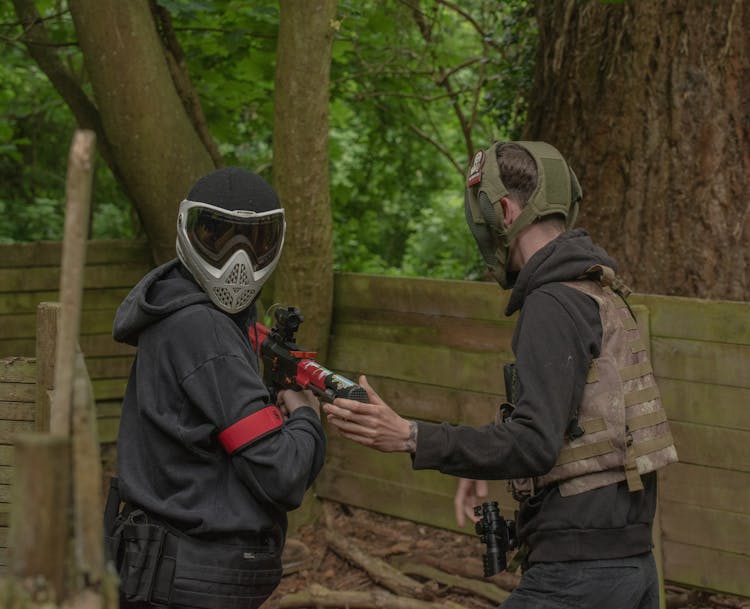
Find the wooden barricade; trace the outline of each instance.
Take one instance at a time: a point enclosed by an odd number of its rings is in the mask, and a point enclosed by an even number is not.
[[[8,566],[8,531],[10,515],[11,483],[13,474],[14,454],[13,443],[18,434],[33,431],[35,426],[36,372],[36,361],[32,358],[13,357],[0,360],[0,574],[5,574]]]
[[[750,474],[750,303],[639,295],[633,300],[646,306],[650,313],[652,361],[681,461],[660,472],[660,506],[665,572],[667,578],[677,582],[750,596]]]
[[[660,509],[666,580],[750,597],[750,533],[750,359],[750,304],[635,294],[629,298],[648,330],[653,363],[681,460],[660,473]],[[347,274],[336,275],[334,314],[327,366],[354,378],[363,371],[382,396],[406,417],[479,425],[491,420],[504,391],[500,366],[513,358],[509,347],[515,320],[503,317],[507,296],[496,284]],[[108,443],[115,441],[120,404],[134,350],[110,339],[115,310],[132,286],[152,267],[145,242],[89,242],[80,341],[95,390],[100,441]],[[456,481],[437,472],[414,472],[407,456],[376,453],[340,439],[332,432],[328,460],[315,489],[320,496],[453,530],[452,498]],[[58,297],[53,278],[59,278],[60,243],[0,245],[0,356],[34,356],[34,308],[39,301]],[[491,496],[499,499],[506,517],[515,508],[502,483],[491,484]],[[16,413],[15,401],[0,396],[0,409]],[[22,382],[0,390],[20,396]],[[0,441],[0,474],[8,452]],[[5,482],[0,477],[0,523]],[[9,417],[8,428],[24,423]]]

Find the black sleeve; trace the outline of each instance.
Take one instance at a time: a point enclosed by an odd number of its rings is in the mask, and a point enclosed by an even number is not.
[[[258,370],[257,360],[242,329],[226,315],[201,312],[199,319],[193,319],[192,330],[180,337],[180,353],[173,353],[174,357],[190,358],[184,369],[181,386],[187,400],[187,411],[181,416],[184,426],[180,433],[185,442],[204,452],[224,456],[226,452],[218,438],[220,432],[269,406],[269,397]],[[301,407],[277,428],[240,447],[231,454],[231,462],[241,481],[256,498],[284,510],[294,509],[301,504],[304,494],[322,467],[326,445],[325,435],[318,416],[311,408]]]
[[[601,340],[601,328],[596,302],[566,285],[556,290],[537,290],[527,298],[516,330],[515,351],[520,383],[520,395],[512,418],[499,426],[492,424],[479,428],[445,424],[419,423],[417,449],[413,464],[416,469],[436,469],[448,474],[476,479],[508,479],[543,475],[553,467],[563,443],[564,433],[581,399],[590,361]]]

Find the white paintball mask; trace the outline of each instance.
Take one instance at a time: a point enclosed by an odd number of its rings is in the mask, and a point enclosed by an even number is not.
[[[278,263],[282,251],[286,226],[283,209],[279,208],[261,212],[243,210],[229,210],[205,203],[183,199],[178,212],[176,250],[179,259],[217,307],[231,314],[239,313],[252,304],[257,297],[262,286],[272,273]]]

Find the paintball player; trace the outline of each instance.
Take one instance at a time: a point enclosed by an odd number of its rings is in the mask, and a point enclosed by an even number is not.
[[[512,343],[516,360],[505,375],[488,370],[488,375],[505,376],[507,401],[492,424],[477,428],[405,420],[395,413],[361,377],[370,399],[368,404],[339,399],[323,407],[330,421],[347,438],[385,452],[400,451],[411,453],[414,469],[435,469],[461,478],[455,500],[458,521],[486,491],[486,479],[511,479],[514,496],[520,503],[515,523],[523,576],[502,609],[546,608],[658,609],[659,585],[652,549],[652,525],[656,501],[656,470],[677,458],[644,344],[625,299],[627,289],[615,274],[616,262],[582,230],[572,228],[582,193],[575,175],[557,149],[543,142],[497,142],[476,154],[468,171],[465,198],[466,219],[490,272],[503,289],[512,289],[505,314],[520,312]]]
[[[124,398],[118,441],[118,477],[105,513],[108,548],[120,577],[121,607],[183,607],[209,609],[252,609],[261,605],[277,586],[282,576],[281,556],[287,528],[287,511],[297,508],[324,463],[326,441],[320,418],[319,402],[310,392],[280,391],[277,404],[271,404],[247,332],[255,318],[255,300],[280,259],[285,233],[284,213],[274,189],[259,176],[235,166],[214,171],[198,180],[178,208],[176,258],[148,273],[133,289],[117,310],[113,332],[115,339],[138,347]]]

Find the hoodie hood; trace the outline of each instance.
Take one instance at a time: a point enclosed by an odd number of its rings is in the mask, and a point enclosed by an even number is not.
[[[509,316],[522,307],[527,295],[537,288],[548,283],[571,281],[579,278],[592,266],[598,264],[617,270],[615,261],[601,248],[595,245],[584,229],[576,229],[562,234],[543,247],[532,256],[520,271],[508,303],[505,313]]]
[[[197,303],[210,303],[210,299],[188,275],[181,270],[181,263],[176,258],[150,271],[131,291],[118,308],[114,319],[113,334],[114,340],[136,346],[141,333],[155,323],[181,309]]]

